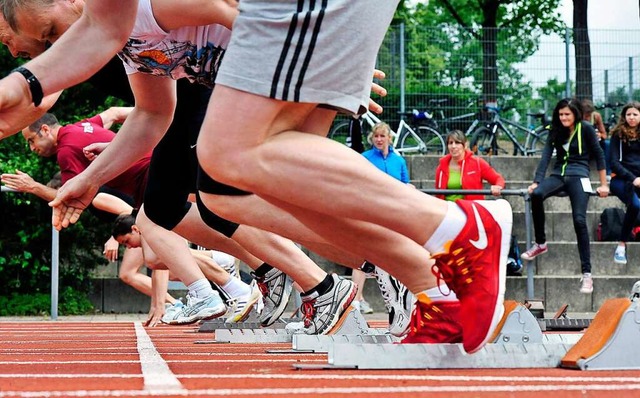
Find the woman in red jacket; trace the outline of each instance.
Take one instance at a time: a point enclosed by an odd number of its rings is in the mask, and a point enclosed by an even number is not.
[[[491,185],[491,194],[498,197],[505,186],[505,179],[489,165],[485,160],[474,155],[467,147],[467,140],[464,133],[458,130],[453,130],[447,136],[447,147],[450,153],[442,157],[436,170],[435,189],[483,189],[483,181],[488,181]],[[475,200],[484,199],[484,195],[437,195],[439,198],[452,201],[459,199]]]

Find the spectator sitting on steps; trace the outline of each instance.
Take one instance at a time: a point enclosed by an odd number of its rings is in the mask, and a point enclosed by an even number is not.
[[[501,174],[496,171],[483,159],[474,155],[472,151],[468,149],[468,142],[463,132],[459,130],[453,130],[447,136],[446,141],[449,154],[442,157],[436,169],[435,184],[436,189],[483,189],[483,181],[489,182],[492,195],[496,196],[500,196],[501,191],[505,186],[505,181]],[[453,201],[458,199],[477,200],[485,199],[482,195],[461,195],[437,195],[442,199]]]
[[[591,272],[589,232],[586,220],[586,212],[591,191],[589,159],[595,158],[599,173],[600,185],[596,190],[599,196],[606,197],[609,192],[606,176],[604,154],[601,148],[595,131],[590,123],[583,122],[581,103],[574,99],[562,99],[557,104],[553,112],[551,128],[548,140],[544,148],[535,174],[534,181],[528,188],[531,199],[532,212],[535,235],[535,244],[521,255],[521,259],[529,261],[548,251],[545,232],[545,216],[543,203],[545,199],[562,191],[567,191],[571,203],[573,223],[576,234],[582,274],[580,293],[589,294],[593,292],[593,282]],[[550,175],[545,177],[546,171],[555,149],[556,159]]]
[[[625,105],[622,109],[619,121],[613,129],[610,143],[612,178],[610,184],[612,193],[620,199],[626,206],[626,211],[621,231],[618,245],[614,253],[614,262],[620,264],[627,264],[626,243],[630,239],[637,217],[640,212],[640,146],[638,126],[640,122],[640,102],[632,102]]]

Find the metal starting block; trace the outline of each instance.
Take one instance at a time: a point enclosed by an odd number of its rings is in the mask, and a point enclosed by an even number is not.
[[[589,327],[592,321],[591,319],[582,319],[560,318],[552,318],[550,319],[544,319],[540,320],[540,326],[543,331],[572,331],[581,330],[585,329]]]
[[[505,315],[499,325],[494,342],[486,345],[475,354],[467,354],[461,344],[346,344],[336,343],[329,347],[327,364],[318,365],[296,363],[294,367],[300,369],[447,369],[474,368],[552,368],[560,366],[584,369],[640,369],[640,318],[640,303],[625,298],[608,300],[600,309],[590,326],[584,334],[541,334],[534,326],[537,322],[534,316],[526,313],[522,305],[505,302]]]
[[[608,299],[600,309],[582,338],[576,343],[562,360],[562,367],[578,368],[582,370],[607,370],[640,369],[640,322],[640,303],[636,300],[630,302],[628,298]]]
[[[503,316],[502,325],[498,325],[498,331],[490,341],[496,344],[542,343],[542,332],[537,320],[531,312],[523,305],[514,301],[509,300],[504,302],[505,312],[506,316]]]
[[[271,326],[262,327],[259,320],[246,320],[242,322],[232,323],[225,323],[223,319],[216,319],[203,322],[198,331],[202,333],[213,333],[220,329],[260,329],[258,328],[267,329],[283,329],[287,323],[297,321],[289,318],[280,319],[273,323]]]
[[[229,329],[215,329],[215,342],[220,343],[273,343],[292,342],[292,336],[296,334],[302,334],[302,331],[287,331],[283,324],[281,329],[245,329],[241,328]],[[368,334],[368,324],[360,312],[350,305],[336,325],[328,334],[333,335],[345,335]]]
[[[572,346],[561,344],[522,343],[520,344],[488,344],[475,354],[467,354],[460,344],[334,344],[328,354],[328,364],[320,365],[296,363],[294,367],[300,369],[406,369],[450,369],[473,368],[542,368],[557,367],[561,359]]]
[[[291,335],[284,329],[218,329],[215,333],[215,343],[285,343],[291,341]]]
[[[295,334],[292,339],[292,353],[325,353],[330,351],[331,347],[335,344],[391,344],[400,341],[400,338],[390,335],[386,329],[369,329],[370,334],[350,335],[317,335]]]

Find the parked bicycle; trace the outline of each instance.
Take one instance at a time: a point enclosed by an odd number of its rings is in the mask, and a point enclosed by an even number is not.
[[[539,127],[532,129],[507,119],[501,117],[499,108],[491,106],[484,106],[483,109],[489,114],[489,121],[474,130],[470,140],[471,149],[476,153],[486,155],[497,155],[501,153],[510,153],[513,155],[521,155],[526,156],[537,155],[541,153],[547,141],[549,132],[548,127],[550,122],[544,113],[528,113],[527,115],[540,119],[541,123]],[[513,144],[513,151],[507,151],[504,147],[504,137]],[[524,135],[524,144],[518,137]]]
[[[428,99],[428,102],[430,111],[423,111],[416,115],[421,120],[428,126],[439,132],[442,136],[446,136],[451,130],[460,130],[465,131],[466,136],[470,135],[482,121],[481,117],[478,112],[471,112],[446,118],[443,105],[451,100],[447,98]],[[461,128],[462,125],[469,125],[465,128]]]
[[[402,155],[411,154],[422,154],[437,155],[441,156],[445,154],[446,146],[443,138],[437,130],[425,125],[420,125],[420,112],[416,111],[411,112],[399,113],[404,116],[409,116],[411,124],[407,123],[404,119],[401,119],[397,128],[391,131],[393,139],[392,145],[397,152]],[[350,136],[349,127],[349,120],[336,124],[329,134],[330,138],[342,143],[348,144],[348,140]],[[381,121],[376,115],[369,111],[361,116],[362,123],[363,123],[362,133],[365,138],[371,130],[373,126]]]
[[[603,110],[610,109],[610,111],[605,111],[608,115],[604,114],[603,121],[607,133],[616,125],[619,119],[619,109],[625,105],[624,103],[617,102],[615,103],[605,103],[601,105],[594,107],[598,110]]]

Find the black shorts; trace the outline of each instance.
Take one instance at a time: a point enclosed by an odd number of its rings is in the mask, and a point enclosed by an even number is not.
[[[144,205],[146,214],[152,222],[168,230],[173,230],[187,213],[192,204],[188,200],[188,194],[196,192],[199,166],[197,160],[196,145],[201,126],[205,116],[212,89],[196,84],[191,84],[185,78],[177,81],[177,103],[173,121],[166,134],[154,149],[151,159],[147,185],[144,197]],[[234,233],[238,225],[223,219],[210,212],[205,206],[199,205],[201,216],[208,226],[228,236]]]

